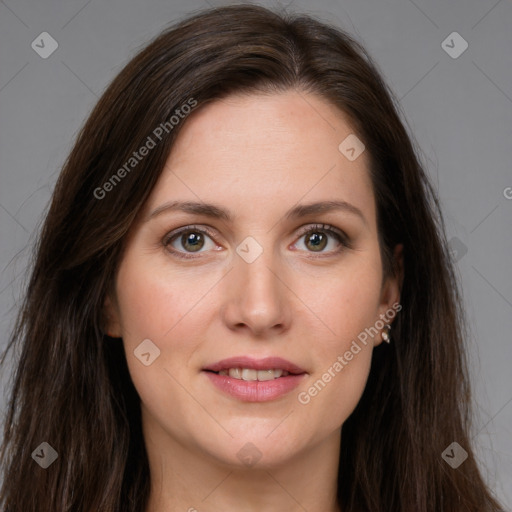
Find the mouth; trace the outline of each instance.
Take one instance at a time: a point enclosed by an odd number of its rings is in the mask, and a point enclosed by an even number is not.
[[[282,358],[272,357],[261,359],[254,359],[243,356],[223,360],[203,368],[203,372],[207,375],[216,388],[233,398],[243,401],[254,402],[262,402],[276,399],[286,394],[296,387],[308,373],[298,366]]]

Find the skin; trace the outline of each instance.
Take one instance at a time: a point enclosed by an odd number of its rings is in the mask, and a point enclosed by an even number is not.
[[[109,333],[123,338],[130,374],[141,398],[142,420],[151,473],[151,495],[147,512],[198,511],[339,511],[336,492],[341,426],[359,402],[367,380],[373,347],[382,342],[381,333],[373,337],[323,389],[306,404],[299,403],[298,393],[308,390],[348,350],[357,336],[400,300],[400,277],[383,275],[377,229],[375,200],[368,171],[367,152],[351,162],[337,149],[340,142],[353,132],[344,114],[318,96],[295,91],[282,93],[231,96],[196,110],[185,123],[162,174],[129,236],[116,278],[115,294],[105,300]],[[228,396],[212,385],[202,369],[208,364],[237,355],[284,357],[308,372],[297,389],[271,402],[249,403]],[[233,222],[177,211],[166,211],[148,220],[150,212],[172,200],[205,201],[230,210]],[[297,204],[342,199],[360,210],[365,219],[347,211],[333,211],[290,220],[284,214]],[[318,224],[330,224],[347,234],[351,247],[344,247],[334,236],[317,229],[329,241],[318,250],[298,228]],[[214,238],[206,235],[198,253],[179,235],[166,249],[165,236],[182,226],[212,227]],[[144,339],[150,339],[162,351],[150,366],[144,366],[132,353]],[[264,251],[253,263],[247,263],[235,250],[248,235],[254,238]],[[236,455],[250,441],[262,456],[255,465],[247,466]],[[172,248],[196,258],[184,260],[172,254]],[[394,253],[400,263],[400,246]]]

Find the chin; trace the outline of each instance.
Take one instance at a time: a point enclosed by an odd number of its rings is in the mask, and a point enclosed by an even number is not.
[[[292,437],[282,435],[273,437],[275,433],[269,436],[269,431],[267,430],[259,434],[253,433],[250,437],[247,434],[233,437],[225,448],[217,447],[212,451],[219,460],[224,464],[237,469],[275,469],[287,464],[299,453],[299,444],[293,441]]]

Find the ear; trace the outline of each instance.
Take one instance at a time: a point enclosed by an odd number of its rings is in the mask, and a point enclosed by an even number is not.
[[[393,320],[398,312],[397,306],[399,305],[404,273],[403,248],[403,244],[397,244],[394,249],[392,265],[392,270],[390,274],[384,278],[381,291],[381,295],[379,309],[379,320],[383,321],[385,325],[392,325]],[[382,336],[382,332],[386,330],[385,326],[380,332],[380,336],[375,339],[374,347],[378,345],[383,341]]]
[[[122,337],[122,331],[120,322],[119,317],[119,313],[117,303],[115,299],[108,293],[104,301],[103,312],[103,329],[105,333],[109,336],[114,338],[118,338]]]

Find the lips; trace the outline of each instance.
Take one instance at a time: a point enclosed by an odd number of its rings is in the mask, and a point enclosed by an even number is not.
[[[298,386],[307,373],[303,369],[287,360],[277,357],[272,357],[257,359],[242,356],[222,360],[204,368],[203,372],[217,389],[235,399],[247,402],[263,402],[277,399],[285,395]]]

